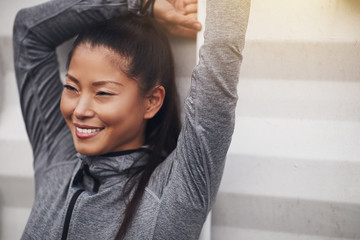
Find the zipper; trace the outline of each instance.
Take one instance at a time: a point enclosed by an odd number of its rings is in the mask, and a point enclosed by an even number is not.
[[[65,220],[62,236],[61,240],[66,240],[67,238],[68,233],[69,229],[70,222],[73,210],[76,202],[81,193],[85,190],[84,189],[80,189],[75,192],[70,201],[69,207],[68,207]]]

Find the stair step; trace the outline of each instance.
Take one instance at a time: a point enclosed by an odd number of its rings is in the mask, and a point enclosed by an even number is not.
[[[228,193],[221,192],[217,197],[217,205],[214,206],[212,217],[212,222],[213,226],[224,227],[228,228],[251,229],[261,231],[267,231],[297,235],[307,235],[328,238],[332,237],[337,238],[360,239],[360,233],[359,225],[360,219],[360,203],[352,204],[328,201],[318,201],[314,199],[309,200],[300,198],[288,198],[269,196],[264,196]],[[247,239],[239,237],[242,235],[237,235],[239,239]],[[270,239],[279,239],[275,237]],[[246,238],[252,240],[254,238]]]
[[[0,139],[0,157],[2,166],[0,169],[0,176],[29,177],[33,178],[33,156],[31,148],[29,142],[26,140],[20,140]]]
[[[31,211],[31,209],[30,208],[8,207],[4,206],[0,206],[0,212],[1,212],[0,216],[1,228],[0,235],[0,239],[9,240],[16,240],[21,238],[24,229]]]
[[[327,161],[339,161],[359,163],[360,149],[360,122],[323,121],[292,119],[263,118],[247,117],[239,117],[236,123],[235,130],[230,148],[229,153],[234,154],[238,154],[296,159],[301,159],[305,161],[306,159],[323,161],[325,165]]]
[[[342,82],[347,81],[357,81],[360,77],[360,45],[357,40],[342,40],[334,41],[326,40],[318,42],[318,41],[305,40],[301,41],[297,40],[290,41],[286,40],[270,40],[266,39],[258,40],[254,40],[248,39],[243,53],[244,59],[241,70],[241,77],[249,79],[267,79],[272,80],[285,79],[289,81],[294,80],[338,81]]]
[[[212,240],[349,240],[355,238],[335,237],[323,236],[300,234],[295,232],[293,233],[289,232],[271,231],[247,228],[230,227],[224,226],[220,226],[214,225],[216,226],[212,226],[211,237]]]
[[[306,80],[272,79],[253,79],[241,78],[239,82],[238,91],[239,98],[236,112],[237,116],[260,118],[275,118],[305,120],[335,121],[356,122],[360,121],[360,82],[356,81],[328,81]]]
[[[15,207],[22,208],[31,208],[34,200],[34,180],[32,177],[10,176],[0,175],[0,192],[3,193],[1,199],[1,206]]]
[[[225,193],[248,195],[265,196],[277,198],[298,199],[305,199],[314,201],[335,202],[350,204],[360,204],[360,192],[357,190],[360,182],[360,161],[356,162],[339,159],[339,161],[323,159],[303,159],[292,157],[282,157],[238,154],[229,153],[226,164],[223,177],[220,188],[220,192]]]

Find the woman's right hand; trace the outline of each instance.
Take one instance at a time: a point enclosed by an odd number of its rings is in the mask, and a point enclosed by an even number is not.
[[[200,31],[202,27],[200,23],[197,19],[197,0],[155,0],[153,12],[155,20],[161,24],[165,29],[167,31],[172,35],[191,38],[195,38],[198,31]]]

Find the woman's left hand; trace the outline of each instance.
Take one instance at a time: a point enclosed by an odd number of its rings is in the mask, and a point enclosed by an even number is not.
[[[154,4],[153,14],[156,21],[160,23],[170,34],[177,36],[187,37],[191,38],[195,38],[198,31],[201,30],[201,25],[197,18],[197,0],[156,0]]]

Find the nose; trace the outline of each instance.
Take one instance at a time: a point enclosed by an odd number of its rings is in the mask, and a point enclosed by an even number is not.
[[[95,114],[95,113],[92,106],[92,101],[90,96],[89,96],[84,95],[79,98],[78,102],[74,111],[74,116],[78,119],[84,119],[93,117]]]

